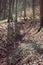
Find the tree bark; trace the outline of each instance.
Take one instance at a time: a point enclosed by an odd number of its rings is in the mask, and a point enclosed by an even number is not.
[[[40,20],[41,18],[40,26],[43,27],[43,0],[40,0]]]
[[[33,11],[33,22],[35,19],[35,0],[32,0],[32,1],[33,6],[32,4]]]
[[[13,21],[13,16],[12,18],[13,10],[14,4],[14,0],[9,0],[9,11],[8,22]]]
[[[40,0],[40,27],[36,33],[40,32],[40,31],[43,27],[43,0]]]
[[[17,34],[17,29],[18,31],[17,26],[17,2],[19,1],[16,0],[16,7],[15,11],[16,9],[15,16],[15,37]]]
[[[19,1],[16,0],[16,12],[15,16],[16,14],[15,20],[17,23],[17,2]]]
[[[24,16],[24,21],[26,17],[26,0],[23,0],[23,4]]]
[[[3,11],[4,9],[3,15],[3,19],[7,18],[6,17],[6,8],[7,0],[4,0],[3,3],[4,3],[3,6]]]
[[[3,7],[2,2],[3,4],[3,0],[0,0],[0,19],[2,19]]]
[[[0,20],[1,18],[1,0],[0,1]]]

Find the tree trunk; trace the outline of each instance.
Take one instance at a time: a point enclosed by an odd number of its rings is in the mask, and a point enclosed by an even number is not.
[[[43,27],[43,0],[40,0],[40,17],[41,21],[40,26]]]
[[[33,6],[32,4],[33,11],[33,23],[35,19],[35,0],[32,0],[32,1]]]
[[[3,8],[3,12],[4,10],[3,15],[3,19],[7,18],[6,17],[6,8],[7,0],[4,0],[3,3],[4,3]]]
[[[15,20],[17,23],[17,0],[16,1],[16,13],[15,16],[16,14]]]
[[[23,4],[24,16],[24,21],[26,17],[26,0],[23,0]]]
[[[14,4],[15,0],[12,0],[12,10],[14,14]]]
[[[0,19],[2,19],[3,9],[3,4],[2,6],[3,0],[0,0]]]
[[[0,20],[1,18],[1,0],[0,1]]]
[[[14,0],[9,0],[9,11],[8,22],[14,21],[13,20],[13,16],[12,18],[13,10],[14,4]]]
[[[40,27],[37,32],[37,33],[40,32],[40,31],[43,27],[43,0],[40,0]]]
[[[15,11],[16,9],[15,16],[15,37],[17,33],[17,2],[19,1],[16,0],[16,7]]]

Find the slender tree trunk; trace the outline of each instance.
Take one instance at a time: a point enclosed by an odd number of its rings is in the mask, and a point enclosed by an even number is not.
[[[15,0],[12,0],[12,10],[14,14],[14,4]]]
[[[35,0],[32,0],[32,1],[33,6],[32,4],[33,11],[33,23],[35,20]]]
[[[17,23],[17,0],[16,1],[16,14],[14,15],[16,15],[15,19]]]
[[[13,10],[14,4],[14,0],[9,0],[9,11],[8,22],[13,21],[13,16],[12,18]]]
[[[4,20],[6,17],[6,8],[7,0],[4,0],[3,11],[4,9],[3,15]]]
[[[43,0],[40,0],[40,15],[41,21],[40,26],[43,27]]]
[[[0,19],[2,19],[3,15],[2,17],[3,11],[3,4],[2,6],[3,0],[0,0]]]
[[[10,22],[12,18],[12,14],[11,10],[12,0],[9,0],[9,11],[8,22]]]
[[[37,33],[40,32],[40,31],[43,27],[43,0],[40,0],[40,27],[37,32]]]
[[[16,7],[15,11],[16,9],[15,18],[15,37],[17,33],[17,2],[19,1],[16,0]]]
[[[1,0],[0,1],[0,20],[1,18]]]
[[[23,4],[24,16],[24,21],[26,17],[26,0],[23,0]]]

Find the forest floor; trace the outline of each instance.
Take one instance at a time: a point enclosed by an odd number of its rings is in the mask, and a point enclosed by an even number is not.
[[[43,54],[39,54],[42,53],[43,53],[43,28],[39,31],[41,32],[36,33],[38,30],[40,26],[40,23],[34,23],[34,24],[29,20],[23,22],[25,23],[21,25],[20,23],[20,28],[21,26],[20,30],[22,33],[22,30],[26,33],[24,37],[21,39],[26,40],[22,42],[20,41],[18,42],[19,44],[17,48],[18,49],[14,49],[17,50],[13,53],[15,53],[15,59],[16,57],[14,64],[15,65],[43,65]],[[4,40],[5,41],[7,37],[8,29],[7,30],[8,26],[8,23],[0,23],[0,45],[4,46],[1,44],[5,44],[1,42]],[[3,61],[0,61],[0,65],[6,65],[5,61],[1,62]],[[14,27],[14,22],[9,24],[12,26],[13,23],[13,29]],[[11,31],[10,32],[11,34]],[[38,51],[37,52],[37,50],[38,50]],[[39,50],[40,50],[40,51],[39,52]],[[2,57],[2,59],[3,59],[3,58]],[[5,59],[5,58],[4,57],[4,59]],[[0,60],[1,60],[1,59],[0,58]],[[3,64],[3,62],[4,62],[4,63]]]

